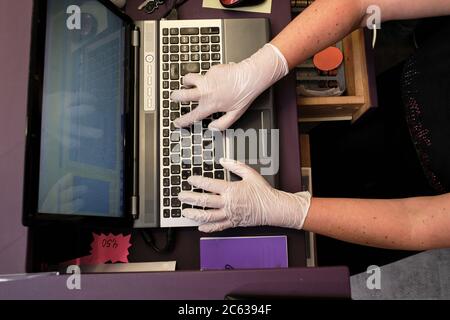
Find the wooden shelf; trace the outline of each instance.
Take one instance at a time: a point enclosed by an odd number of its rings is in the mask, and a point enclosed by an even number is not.
[[[355,31],[343,40],[344,60],[345,65],[347,89],[344,96],[334,97],[298,97],[299,115],[299,122],[315,122],[345,120],[355,121],[374,105],[370,93],[367,63],[364,34],[364,30],[360,29]]]

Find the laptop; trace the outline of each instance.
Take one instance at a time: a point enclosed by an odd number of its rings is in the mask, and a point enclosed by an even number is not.
[[[183,88],[182,79],[188,73],[206,74],[213,65],[241,61],[248,57],[269,41],[270,29],[267,19],[238,19],[134,21],[119,10],[107,0],[44,0],[34,2],[34,10],[30,76],[24,195],[24,225],[52,221],[79,222],[103,226],[131,226],[138,228],[192,227],[198,224],[182,216],[182,210],[190,206],[180,202],[177,197],[181,191],[205,192],[193,189],[186,181],[193,174],[227,181],[237,179],[220,166],[218,159],[225,157],[245,161],[259,171],[270,162],[277,162],[276,153],[270,151],[277,141],[272,139],[275,120],[272,90],[263,93],[235,125],[233,135],[208,131],[208,124],[222,115],[216,113],[186,129],[176,129],[172,121],[196,108],[198,103],[177,103],[170,100],[171,92]],[[272,185],[276,185],[276,172],[264,175]],[[245,159],[238,154],[243,142]],[[248,150],[256,144],[258,151],[253,153]],[[256,132],[257,143],[250,138]]]

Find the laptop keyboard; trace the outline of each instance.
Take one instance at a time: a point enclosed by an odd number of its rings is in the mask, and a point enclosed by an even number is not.
[[[190,176],[201,176],[218,179],[225,179],[225,172],[221,165],[216,160],[224,155],[224,144],[223,140],[214,139],[213,132],[207,129],[210,123],[223,115],[217,113],[202,121],[195,124],[189,128],[179,129],[175,128],[173,121],[199,107],[197,102],[179,103],[169,100],[173,90],[185,89],[182,82],[183,77],[189,73],[205,74],[212,66],[222,63],[222,49],[221,30],[220,26],[202,27],[182,27],[178,28],[162,26],[160,39],[161,61],[161,77],[160,81],[161,97],[160,121],[161,139],[161,226],[178,226],[179,220],[188,220],[182,217],[182,209],[192,208],[192,206],[179,202],[178,195],[182,191],[206,192],[199,189],[194,189],[187,181]],[[187,221],[183,221],[179,226],[186,226]],[[195,209],[205,209],[200,207],[194,207]]]

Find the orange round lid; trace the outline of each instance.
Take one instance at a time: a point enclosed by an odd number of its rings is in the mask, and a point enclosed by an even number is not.
[[[342,52],[339,48],[335,47],[328,47],[328,48],[320,52],[315,55],[313,60],[314,64],[319,70],[326,71],[330,71],[338,68],[342,64],[343,60],[343,56]]]

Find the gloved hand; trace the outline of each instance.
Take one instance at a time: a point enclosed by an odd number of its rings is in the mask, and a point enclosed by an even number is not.
[[[213,208],[208,210],[190,209],[183,209],[183,216],[203,224],[198,229],[203,232],[215,232],[234,227],[263,226],[273,226],[302,229],[305,220],[310,206],[311,195],[307,192],[293,194],[277,190],[271,187],[267,181],[253,169],[240,162],[222,159],[221,163],[223,167],[241,177],[242,181],[230,182],[195,176],[189,178],[189,183],[195,187],[203,189],[215,194],[188,192],[181,192],[178,197],[182,202],[196,206]]]
[[[183,102],[198,101],[200,105],[193,111],[175,120],[175,126],[180,128],[189,126],[194,123],[203,119],[214,113],[221,112],[227,112],[224,116],[209,125],[209,129],[222,131],[228,128],[241,117],[255,99],[270,86],[289,73],[288,63],[280,51],[274,45],[267,44],[249,58],[241,62],[214,66],[203,76],[196,74],[188,74],[183,79],[183,85],[196,88],[173,91],[171,99],[176,102]]]

